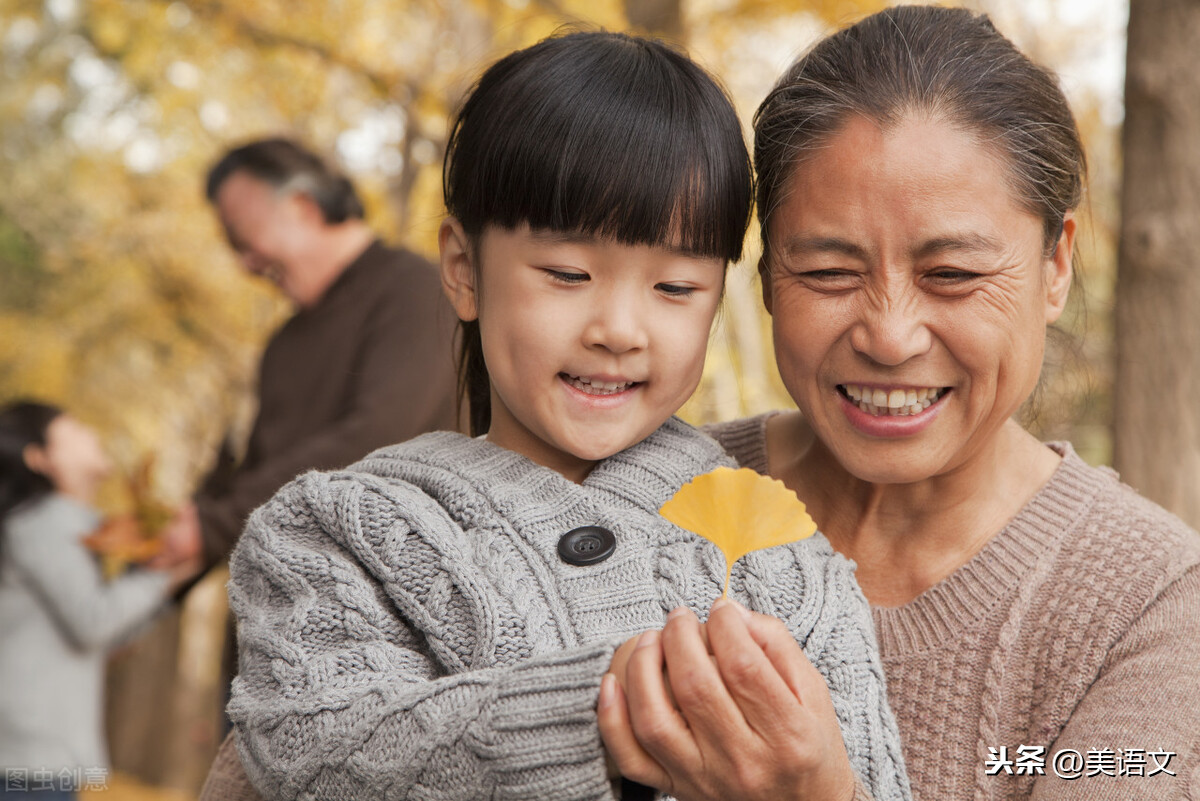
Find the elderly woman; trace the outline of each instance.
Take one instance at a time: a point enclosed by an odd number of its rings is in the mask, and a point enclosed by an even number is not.
[[[1079,799],[1117,801],[1200,798],[1200,536],[1122,484],[1111,471],[1088,467],[1066,443],[1041,444],[1011,419],[1039,382],[1047,326],[1059,317],[1067,300],[1085,161],[1075,121],[1053,76],[1030,62],[983,17],[961,9],[898,7],[875,15],[824,40],[789,69],[756,113],[755,141],[764,300],[772,316],[778,367],[798,410],[720,425],[711,431],[742,464],[779,479],[803,497],[834,549],[857,561],[859,581],[870,603],[915,799]],[[605,742],[625,776],[663,788],[687,787],[681,798],[720,798],[720,793],[693,792],[695,753],[714,763],[713,724],[686,726],[670,714],[654,672],[637,670],[626,677],[627,709],[600,715]],[[733,764],[740,787],[776,787],[773,798],[848,798],[845,781],[830,795],[788,793],[778,759],[752,752]],[[780,650],[774,664],[782,676],[799,676],[803,658]],[[803,704],[814,707],[825,697],[811,682],[798,690]],[[808,773],[836,776],[840,756],[812,765]],[[811,744],[837,737],[831,728],[810,734]]]
[[[1076,124],[1053,75],[1031,63],[983,17],[961,9],[902,7],[886,10],[824,40],[788,70],[755,114],[757,203],[765,248],[760,266],[781,377],[800,410],[725,424],[713,432],[742,464],[782,480],[803,498],[835,549],[858,562],[858,580],[872,605],[892,704],[898,720],[915,799],[1200,799],[1200,539],[1194,531],[1120,482],[1112,471],[1088,467],[1066,443],[1041,444],[1012,419],[1038,383],[1047,326],[1059,317],[1067,300],[1085,163]]]

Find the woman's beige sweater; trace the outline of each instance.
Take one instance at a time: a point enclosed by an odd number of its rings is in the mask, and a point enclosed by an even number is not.
[[[1200,801],[1200,534],[1120,482],[1112,470],[1089,467],[1065,444],[1050,445],[1064,458],[1049,482],[973,559],[910,603],[897,608],[872,608],[892,707],[897,718],[914,797],[919,801],[966,801],[970,799],[1079,799],[1083,801]],[[766,473],[765,416],[715,426],[708,429],[742,465]]]

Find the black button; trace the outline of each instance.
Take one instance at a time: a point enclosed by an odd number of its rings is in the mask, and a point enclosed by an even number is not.
[[[563,561],[571,565],[582,566],[598,563],[608,558],[615,551],[616,539],[612,532],[599,526],[584,526],[568,532],[561,537],[558,544],[558,552]]]

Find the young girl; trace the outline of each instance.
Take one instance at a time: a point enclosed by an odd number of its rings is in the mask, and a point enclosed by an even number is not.
[[[151,617],[185,575],[187,569],[135,571],[106,583],[95,557],[80,541],[101,522],[91,503],[99,484],[111,469],[94,431],[55,407],[25,401],[0,408],[0,778],[0,798],[27,792],[39,799],[70,798],[85,784],[103,783],[107,762],[101,711],[105,651]]]
[[[727,263],[739,257],[751,199],[750,167],[736,114],[716,83],[691,61],[659,42],[594,32],[553,38],[504,58],[485,73],[456,118],[446,158],[443,183],[449,215],[439,234],[445,289],[463,322],[462,373],[474,438],[442,432],[378,451],[346,470],[302,475],[253,515],[232,560],[230,594],[239,623],[240,669],[229,706],[246,772],[270,799],[604,799],[613,795],[596,714],[602,677],[611,670],[619,679],[636,644],[650,645],[672,609],[704,611],[720,593],[725,569],[718,549],[662,519],[658,508],[692,477],[730,463],[717,444],[672,416],[697,386]],[[752,554],[735,567],[731,593],[749,608],[782,619],[827,680],[852,766],[876,799],[908,798],[895,727],[888,710],[868,611],[846,563],[820,539]],[[669,627],[700,626],[690,612],[677,612]],[[683,672],[667,663],[673,688]]]

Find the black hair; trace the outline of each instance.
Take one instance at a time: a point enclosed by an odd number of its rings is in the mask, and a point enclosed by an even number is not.
[[[700,256],[739,259],[752,203],[752,169],[736,111],[716,80],[685,55],[661,41],[608,32],[577,32],[553,37],[502,58],[482,75],[453,121],[443,168],[443,192],[448,213],[458,220],[470,242],[477,243],[486,226],[578,233],[630,245],[667,246]],[[477,321],[461,323],[459,349],[459,402],[469,401],[471,434],[485,433],[490,424],[490,390]]]
[[[293,140],[285,138],[269,138],[246,143],[227,152],[209,171],[206,181],[205,193],[209,202],[215,202],[221,186],[235,172],[242,171],[280,191],[297,191],[308,195],[320,209],[327,224],[337,224],[352,219],[361,219],[364,215],[362,203],[349,179],[333,168],[317,155]]]
[[[0,552],[2,548],[4,524],[9,514],[20,506],[50,493],[54,488],[49,478],[31,469],[25,461],[25,449],[31,445],[44,447],[47,442],[47,432],[51,423],[64,413],[60,408],[31,401],[17,401],[0,408]]]
[[[855,114],[887,127],[915,111],[932,112],[967,130],[1006,158],[1010,183],[1018,201],[1042,220],[1044,246],[1050,253],[1061,234],[1065,215],[1080,204],[1087,164],[1077,124],[1054,74],[1033,62],[995,28],[987,16],[965,9],[930,6],[898,6],[876,13],[822,40],[786,71],[755,113],[755,165],[758,174],[757,205],[765,255],[769,252],[769,225],[778,200],[796,165],[817,151]]]

